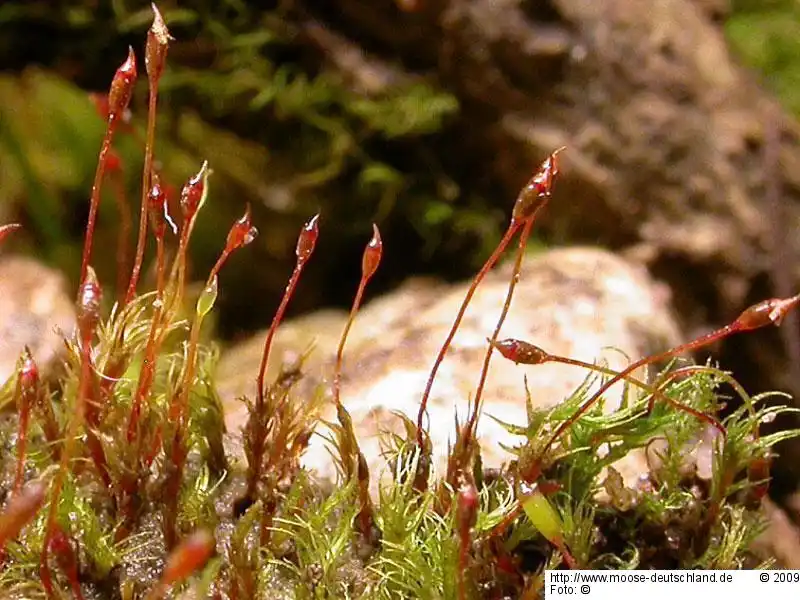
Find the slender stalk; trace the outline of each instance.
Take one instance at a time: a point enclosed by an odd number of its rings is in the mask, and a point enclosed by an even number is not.
[[[156,299],[145,351],[145,355],[139,377],[129,420],[127,434],[129,442],[136,442],[138,446],[136,453],[141,458],[141,440],[138,436],[138,425],[142,406],[145,400],[149,395],[155,375],[156,361],[167,329],[163,327],[165,315],[165,302],[164,298],[165,286],[165,270],[164,241],[161,237],[157,241],[157,276]],[[160,428],[156,432],[152,452],[143,459],[145,466],[149,467],[156,455],[161,443]]]
[[[120,227],[118,233],[116,257],[117,269],[117,276],[116,289],[118,300],[121,306],[125,304],[125,279],[128,268],[129,255],[128,248],[132,228],[132,224],[127,196],[124,183],[124,173],[119,157],[116,157],[116,167],[110,170],[112,174],[111,180],[113,196],[116,204],[120,219]]]
[[[319,234],[319,214],[316,214],[305,223],[300,232],[295,249],[296,263],[266,337],[256,382],[256,400],[248,421],[246,432],[251,450],[249,457],[246,498],[254,499],[257,484],[262,475],[266,440],[274,421],[273,416],[265,414],[265,394],[267,390],[265,378],[273,340],[289,302],[293,296],[302,272],[315,249]],[[262,540],[266,537],[266,528],[262,526]],[[266,516],[268,512],[266,505],[261,513]],[[276,452],[283,449],[276,445]]]
[[[629,374],[624,377],[626,381],[638,387],[651,394],[648,404],[648,413],[652,411],[656,398],[703,421],[717,429],[723,437],[727,436],[727,431],[721,421],[711,415],[707,414],[667,396],[662,390],[657,387],[652,386],[634,377]],[[618,373],[612,369],[578,360],[560,356],[553,356],[552,361],[593,370],[606,375],[614,376]],[[669,375],[659,382],[661,386],[672,378]]]
[[[146,242],[146,234],[147,224],[146,217],[147,211],[145,197],[149,188],[150,176],[152,170],[156,115],[157,89],[152,89],[149,98],[148,118],[144,165],[142,179],[142,193],[143,197],[140,212],[139,227],[135,257],[133,266],[124,302],[126,304],[130,303],[135,295],[142,266]]]
[[[724,339],[736,333],[754,330],[771,324],[779,325],[784,317],[800,303],[800,294],[790,298],[784,299],[771,299],[760,302],[743,311],[736,320],[729,324],[689,342],[680,345],[662,353],[643,358],[634,362],[625,369],[605,382],[571,417],[560,424],[543,447],[542,453],[547,451],[559,438],[570,427],[597,402],[610,387],[636,370],[645,365],[663,361],[687,352],[693,351]]]
[[[142,456],[143,441],[140,436],[139,427],[141,408],[150,394],[154,380],[157,360],[167,329],[164,325],[165,262],[164,251],[164,239],[168,223],[176,231],[168,212],[167,194],[160,184],[159,175],[154,171],[151,175],[151,188],[148,197],[148,210],[156,243],[156,266],[157,272],[156,293],[145,352],[129,417],[127,431],[127,441],[135,447],[129,455],[132,461],[120,483],[118,493],[120,497],[119,505],[122,516],[122,523],[118,530],[119,539],[128,533],[127,528],[134,518],[136,509],[134,502],[135,491],[137,486],[136,475],[139,471],[138,465],[142,465],[146,471],[152,462],[161,444],[161,430],[158,426],[154,436],[153,450],[146,456]]]
[[[109,109],[106,129],[100,151],[91,194],[90,207],[86,231],[79,282],[83,283],[87,275],[92,248],[94,232],[101,194],[102,181],[106,169],[114,133],[129,103],[137,76],[135,55],[130,47],[128,56],[125,62],[118,68],[113,79],[109,95]]]
[[[100,192],[106,165],[107,158],[111,145],[116,124],[116,119],[109,118],[109,120],[100,151],[98,163],[92,188],[92,193],[84,246],[82,257],[82,261],[80,275],[80,281],[85,280],[91,254],[95,224],[100,200]]]
[[[148,32],[145,54],[145,62],[148,78],[149,89],[148,118],[145,142],[145,153],[142,177],[142,193],[138,235],[135,259],[124,304],[131,302],[135,295],[142,266],[146,241],[147,219],[147,197],[151,187],[151,178],[153,166],[158,90],[160,80],[164,70],[169,42],[172,39],[160,13],[155,4],[151,4],[154,15],[154,20]]]
[[[186,182],[181,191],[180,205],[183,219],[180,227],[178,248],[171,271],[170,280],[176,282],[166,311],[171,313],[182,305],[187,270],[186,265],[189,241],[195,225],[197,215],[207,199],[208,185],[208,179],[210,172],[207,161],[204,161],[199,171]]]
[[[38,369],[29,349],[26,347],[23,352],[18,372],[17,383],[15,389],[15,401],[19,414],[18,434],[16,447],[17,453],[17,461],[15,477],[12,487],[12,496],[18,495],[23,484],[28,428],[31,408],[35,401],[39,391],[39,380]]]
[[[367,284],[374,274],[380,262],[382,251],[382,243],[377,226],[373,224],[373,236],[365,250],[362,262],[362,274],[347,322],[341,336],[337,350],[333,384],[334,401],[337,407],[341,406],[340,394],[343,357],[345,344],[356,315],[360,307]]]
[[[520,277],[521,268],[529,236],[535,219],[531,217],[526,221],[519,239],[518,248],[512,273],[502,311],[489,342],[482,367],[478,385],[473,401],[473,407],[466,433],[473,439],[476,435],[478,418],[480,413],[482,395],[489,370],[490,361],[499,333],[510,309],[513,294]]]
[[[266,338],[257,377],[256,398],[256,409],[261,410],[263,406],[265,387],[265,377],[274,336],[283,317],[289,301],[293,295],[301,274],[304,268],[314,251],[319,233],[319,214],[316,214],[304,224],[299,236],[296,247],[296,263],[278,309],[275,314]]]
[[[188,407],[188,398],[194,374],[200,330],[205,316],[212,307],[217,295],[218,283],[218,275],[222,267],[235,250],[253,241],[257,234],[257,230],[251,226],[249,206],[246,214],[233,225],[226,246],[211,270],[205,286],[204,291],[200,298],[191,330],[180,400],[177,404],[173,402],[169,412],[170,421],[178,423],[182,422]]]
[[[80,337],[80,361],[81,367],[77,394],[75,400],[75,406],[68,423],[64,445],[60,458],[59,465],[54,477],[42,549],[40,556],[40,569],[42,582],[49,599],[55,597],[48,560],[50,545],[57,528],[57,514],[62,490],[69,468],[70,460],[75,456],[78,436],[84,424],[84,418],[92,375],[91,345],[99,319],[101,291],[93,270],[89,267],[86,277],[81,286],[78,305],[78,333]]]
[[[519,280],[522,262],[528,240],[534,220],[534,215],[526,220],[518,242],[518,248],[504,304],[486,351],[484,360],[480,373],[478,386],[473,401],[472,410],[466,425],[457,437],[455,446],[450,455],[447,467],[446,480],[451,486],[455,486],[457,476],[468,469],[468,464],[473,454],[473,447],[477,432],[477,424],[481,408],[481,400],[483,391],[488,374],[491,357],[497,338],[508,313],[515,288]]]
[[[250,209],[248,205],[245,215],[235,222],[229,232],[225,247],[211,270],[204,289],[198,300],[188,342],[183,376],[179,395],[173,399],[168,411],[168,421],[174,424],[175,431],[171,444],[171,453],[167,452],[172,462],[166,484],[167,498],[164,511],[165,535],[168,547],[173,547],[177,534],[173,527],[175,518],[180,484],[182,480],[187,452],[185,445],[187,437],[187,423],[189,404],[189,396],[193,385],[196,366],[199,336],[204,318],[212,309],[217,297],[218,289],[218,273],[232,253],[255,239],[257,231],[251,224]]]
[[[156,300],[153,304],[154,308],[148,335],[148,339],[145,349],[145,353],[129,418],[127,432],[128,443],[132,443],[138,439],[138,426],[142,403],[149,394],[155,376],[156,359],[164,337],[160,334],[164,311],[164,243],[163,238],[157,238],[157,277]]]
[[[374,521],[374,512],[369,491],[369,472],[366,460],[360,449],[355,435],[351,417],[340,400],[341,380],[344,349],[348,335],[362,301],[366,286],[378,268],[382,255],[382,242],[378,228],[373,223],[373,235],[362,256],[362,273],[358,288],[353,302],[348,320],[342,333],[337,351],[333,382],[333,392],[338,418],[341,428],[339,447],[345,477],[349,480],[355,477],[357,481],[360,510],[356,518],[358,531],[367,539],[371,539]]]
[[[519,364],[534,365],[549,362],[555,362],[591,370],[609,376],[617,376],[620,372],[610,368],[568,357],[550,354],[535,345],[515,339],[507,339],[490,342],[500,353],[505,358]],[[719,430],[723,436],[727,435],[726,429],[719,420],[671,398],[660,389],[666,382],[688,373],[682,369],[668,374],[660,380],[657,386],[648,384],[630,374],[623,376],[626,381],[649,393],[651,397],[648,403],[648,414],[652,409],[656,398],[694,416]]]
[[[420,402],[417,420],[417,447],[424,449],[424,436],[423,421],[434,380],[442,362],[460,325],[467,308],[478,286],[487,274],[495,265],[515,234],[529,219],[532,223],[540,208],[546,204],[550,197],[553,184],[558,173],[558,155],[564,150],[563,146],[550,154],[520,192],[515,202],[510,223],[499,244],[473,280],[461,305],[451,328],[435,360]],[[427,479],[418,476],[418,480]]]
[[[457,313],[455,319],[447,336],[438,353],[433,365],[420,401],[417,419],[417,444],[419,448],[424,448],[424,431],[423,424],[424,416],[427,411],[427,405],[435,378],[456,333],[459,328],[468,307],[477,288],[491,269],[493,268],[520,227],[521,223],[512,220],[498,245],[473,280]]]

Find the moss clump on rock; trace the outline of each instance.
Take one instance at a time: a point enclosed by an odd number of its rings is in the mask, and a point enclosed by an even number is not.
[[[170,217],[169,199],[154,168],[144,170],[143,221],[156,245],[156,290],[140,294],[136,267],[124,294],[108,313],[92,264],[94,221],[88,221],[74,332],[66,338],[65,374],[54,388],[47,387],[28,351],[0,392],[1,494],[5,505],[0,517],[0,589],[6,597],[152,598],[189,593],[228,598],[417,598],[534,597],[540,593],[544,568],[743,568],[758,564],[747,548],[760,529],[759,501],[766,494],[772,445],[797,434],[794,430],[761,437],[759,424],[792,409],[747,396],[725,372],[711,366],[670,367],[649,383],[633,377],[633,368],[739,333],[778,323],[800,301],[800,297],[759,302],[719,331],[616,371],[588,363],[588,381],[560,404],[537,411],[528,398],[527,423],[505,423],[515,459],[498,472],[482,468],[475,432],[481,409],[480,391],[472,398],[473,408],[457,426],[445,474],[432,476],[430,436],[424,427],[425,393],[417,422],[404,418],[405,431],[385,438],[392,480],[371,491],[371,475],[354,432],[340,378],[347,327],[340,341],[331,399],[323,392],[299,393],[304,357],[284,366],[274,380],[260,379],[255,398],[248,399],[249,420],[243,434],[247,465],[232,463],[223,442],[224,420],[214,381],[217,350],[204,342],[203,330],[219,295],[218,274],[229,258],[255,239],[250,210],[232,224],[218,259],[188,310],[188,250],[196,220],[209,198],[209,169],[206,163],[183,187],[175,221]],[[504,307],[508,309],[535,218],[548,202],[558,170],[556,150],[545,161],[518,196],[506,236],[474,280],[473,291],[513,239],[520,239]],[[332,458],[341,471],[338,481],[319,481],[298,462],[319,420],[319,406],[334,401],[337,423],[331,425]],[[106,114],[108,125],[91,202],[94,215],[118,117],[125,112],[137,74],[133,53],[114,77]],[[527,364],[576,361],[553,355],[522,340],[497,338],[505,312],[486,346],[485,378],[492,355]],[[313,216],[302,230],[296,248],[297,266],[281,307],[291,300],[297,279],[314,252],[320,224]],[[381,261],[382,244],[377,227],[362,259],[362,279],[348,323],[354,318],[365,287]],[[627,485],[617,467],[635,453],[643,454],[647,465],[635,485]],[[631,387],[617,411],[605,412],[602,392],[621,379]],[[721,384],[732,384],[741,402],[722,421],[718,420]],[[150,35],[145,53],[149,60],[169,44],[164,36]],[[262,373],[266,371],[272,336],[282,320],[280,310],[265,344]],[[159,76],[148,59],[150,91],[156,90]],[[147,133],[146,153],[155,149],[153,133]],[[604,379],[596,392],[590,384],[595,377]],[[2,228],[0,242],[14,229]],[[452,328],[454,333],[471,293]]]

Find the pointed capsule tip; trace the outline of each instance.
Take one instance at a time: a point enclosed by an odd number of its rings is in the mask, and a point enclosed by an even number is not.
[[[800,305],[800,294],[799,294],[789,298],[778,300],[775,304],[775,306],[770,313],[770,317],[775,324],[776,325],[780,325],[787,315],[796,308],[799,303]]]
[[[98,284],[98,280],[95,269],[90,265],[87,268],[86,278],[85,283]]]
[[[197,186],[201,184],[205,186],[208,178],[212,171],[209,167],[207,160],[204,160],[199,171],[189,179],[188,186]]]
[[[565,146],[561,146],[552,152],[550,156],[550,160],[552,161],[554,169],[557,173],[558,169],[558,165],[560,154],[568,148]]]
[[[368,279],[372,277],[376,271],[381,261],[383,245],[377,225],[373,224],[373,235],[368,244],[366,245],[362,259],[362,277]]]
[[[155,2],[151,2],[151,9],[153,13],[154,17],[154,25],[155,23],[156,22],[162,22],[163,24],[163,18]]]
[[[151,7],[153,14],[153,20],[150,31],[156,36],[157,44],[164,46],[174,39],[170,34],[162,15],[154,1],[152,2]]]
[[[0,225],[0,243],[10,234],[22,228],[22,225],[18,223],[12,223],[4,225]]]

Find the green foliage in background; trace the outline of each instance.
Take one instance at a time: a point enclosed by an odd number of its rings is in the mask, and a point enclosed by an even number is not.
[[[491,197],[492,173],[468,161],[475,156],[458,133],[466,130],[458,101],[431,73],[415,72],[406,65],[386,64],[358,79],[333,66],[342,41],[294,11],[293,3],[276,3],[266,10],[244,0],[199,0],[189,3],[165,0],[159,5],[174,36],[161,93],[156,158],[162,161],[167,181],[178,188],[205,158],[214,166],[215,192],[224,198],[198,227],[194,257],[198,271],[207,270],[219,249],[212,224],[237,217],[248,201],[263,227],[252,262],[261,272],[230,265],[222,314],[247,313],[252,308],[226,304],[247,286],[253,296],[275,298],[283,286],[282,273],[291,268],[293,243],[299,224],[319,210],[326,224],[327,274],[340,272],[339,258],[361,246],[361,235],[373,220],[398,244],[408,243],[403,259],[387,270],[394,284],[412,272],[432,271],[453,276],[466,275],[497,241],[508,199]],[[15,249],[29,250],[70,273],[76,273],[77,252],[102,125],[85,96],[85,89],[104,90],[131,43],[142,60],[142,40],[151,18],[149,3],[130,0],[8,0],[0,5],[0,65],[11,66],[0,78],[0,219],[23,221],[28,238],[18,236]],[[796,0],[736,0],[725,26],[732,46],[796,114],[800,112],[800,3]],[[331,275],[309,283],[304,309],[325,302],[346,303],[347,286]],[[134,138],[119,135],[118,148],[127,162],[126,190],[137,189],[141,152]],[[132,107],[134,129],[143,130],[147,100],[144,65],[140,63],[140,81]],[[273,307],[266,302],[262,316],[253,316],[253,323],[236,323],[235,330],[264,324]],[[115,228],[100,225],[101,244],[113,246]],[[107,280],[114,266],[97,264],[101,279]],[[138,211],[138,196],[130,194],[130,211]]]
[[[748,64],[757,69],[766,83],[780,98],[784,105],[796,115],[800,115],[800,2],[796,0],[734,0],[733,5],[733,13],[726,23],[726,33],[734,48]]]
[[[215,188],[231,198],[229,210],[211,220],[231,218],[249,201],[257,218],[270,223],[259,243],[261,255],[256,262],[275,270],[276,263],[288,262],[297,226],[314,212],[322,211],[333,247],[348,246],[374,220],[387,232],[394,227],[420,241],[410,254],[409,268],[427,262],[435,251],[460,258],[463,271],[473,266],[470,262],[496,242],[502,213],[491,209],[491,201],[460,188],[451,167],[440,164],[442,151],[433,149],[460,111],[457,99],[424,75],[377,78],[369,89],[362,89],[329,65],[330,51],[321,47],[313,56],[301,18],[279,9],[263,10],[251,3],[235,1],[179,3],[166,0],[158,4],[175,39],[170,48],[167,71],[162,81],[156,158],[181,156],[164,165],[169,181],[178,188],[204,158],[214,165]],[[88,102],[79,102],[80,91],[64,81],[47,83],[59,93],[24,94],[20,89],[26,77],[25,47],[34,32],[50,31],[49,45],[30,52],[61,77],[104,92],[113,70],[125,56],[126,45],[131,42],[140,59],[140,82],[132,106],[134,127],[143,130],[147,97],[141,40],[152,18],[148,2],[71,0],[54,7],[46,1],[7,2],[0,6],[0,26],[9,28],[0,45],[0,55],[22,55],[22,75],[11,75],[5,82],[6,96],[25,96],[25,115],[1,114],[7,126],[0,128],[0,157],[15,187],[0,192],[0,214],[9,218],[20,212],[43,256],[62,256],[64,247],[74,246],[79,236],[52,217],[58,213],[41,207],[81,207],[87,200],[74,191],[87,188],[99,144],[100,119],[92,119]],[[206,239],[201,222],[195,254],[200,267],[209,265],[217,249]],[[53,111],[51,104],[65,98],[77,111]],[[49,152],[46,169],[26,158]],[[53,147],[70,148],[69,158],[50,151]],[[136,157],[127,165],[132,174],[140,169]],[[36,121],[53,135],[39,136]],[[137,210],[138,198],[130,198],[132,210]],[[133,176],[128,189],[136,189]]]

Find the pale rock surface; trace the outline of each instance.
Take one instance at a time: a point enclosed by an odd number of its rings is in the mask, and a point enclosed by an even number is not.
[[[527,257],[511,309],[500,336],[520,338],[538,345],[547,351],[591,362],[603,361],[613,368],[622,370],[633,359],[678,344],[681,336],[670,309],[668,290],[651,279],[644,269],[608,252],[590,247],[555,249]],[[436,355],[449,329],[470,282],[453,285],[414,279],[391,294],[368,303],[360,313],[348,340],[342,383],[342,400],[350,413],[372,473],[386,472],[378,434],[385,429],[400,432],[396,410],[416,420],[420,397]],[[456,411],[462,422],[477,384],[489,336],[494,328],[506,294],[512,264],[506,263],[488,275],[475,295],[432,389],[427,419],[433,444],[436,470],[442,473],[449,440],[453,440]],[[498,445],[515,441],[491,416],[517,425],[526,423],[524,376],[536,407],[550,407],[571,394],[588,375],[579,368],[557,364],[518,366],[494,353],[484,395],[484,411],[478,427],[485,466],[497,467],[512,457]],[[345,321],[344,313],[324,311],[286,323],[278,333],[271,373],[273,377],[282,356],[296,355],[316,339],[316,348],[307,364],[306,393],[318,385],[329,386],[338,338]],[[234,398],[252,394],[265,332],[223,354],[218,374],[231,442],[241,456],[240,430],[247,418],[245,407]],[[303,463],[327,479],[336,475],[323,437],[314,436]],[[644,470],[643,461],[637,459],[618,466],[629,485]],[[624,388],[619,384],[606,393],[606,408],[618,407]],[[325,419],[336,419],[331,403],[325,412]]]
[[[60,273],[30,258],[18,256],[1,256],[0,261],[0,386],[13,375],[19,357],[25,346],[29,347],[40,370],[47,372],[64,349],[63,337],[71,335],[75,322],[75,313],[72,300],[67,291],[66,279]]]

